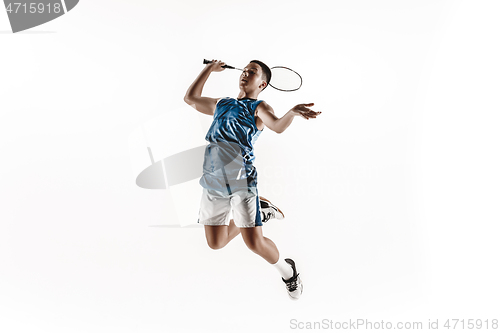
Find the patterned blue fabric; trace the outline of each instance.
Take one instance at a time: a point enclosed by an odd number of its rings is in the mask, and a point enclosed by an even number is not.
[[[223,98],[217,104],[212,125],[209,129],[205,138],[209,143],[205,150],[203,169],[203,174],[199,182],[202,187],[209,189],[225,192],[229,194],[239,190],[246,190],[257,186],[257,170],[253,165],[254,159],[253,146],[262,131],[257,129],[255,121],[255,109],[262,100],[246,99],[239,100],[232,98]]]

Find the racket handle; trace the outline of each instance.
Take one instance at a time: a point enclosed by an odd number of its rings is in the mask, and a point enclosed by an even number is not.
[[[223,65],[222,68],[235,69],[235,67],[227,65]],[[203,64],[207,64],[212,63],[212,61],[205,59],[203,60]]]

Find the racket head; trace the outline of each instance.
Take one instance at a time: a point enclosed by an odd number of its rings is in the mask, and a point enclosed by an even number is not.
[[[298,90],[302,85],[302,77],[295,71],[287,67],[281,66],[276,66],[271,68],[271,73],[272,73],[270,82],[268,84],[275,89],[281,91],[289,92]]]

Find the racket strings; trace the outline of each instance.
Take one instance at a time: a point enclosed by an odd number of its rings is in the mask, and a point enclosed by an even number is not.
[[[271,68],[272,77],[269,83],[270,86],[278,90],[283,91],[293,91],[297,90],[301,87],[302,83],[302,79],[300,75],[296,72],[286,67],[278,66]]]

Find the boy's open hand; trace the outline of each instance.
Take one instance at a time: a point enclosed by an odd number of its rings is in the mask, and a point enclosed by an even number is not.
[[[299,104],[292,108],[291,110],[295,115],[299,115],[306,119],[312,118],[316,118],[318,115],[322,113],[323,112],[316,112],[308,108],[314,105],[314,103],[308,103],[306,104]]]
[[[222,66],[226,65],[225,62],[220,61],[212,59],[212,62],[206,65],[210,68],[212,72],[220,72],[226,70]]]

